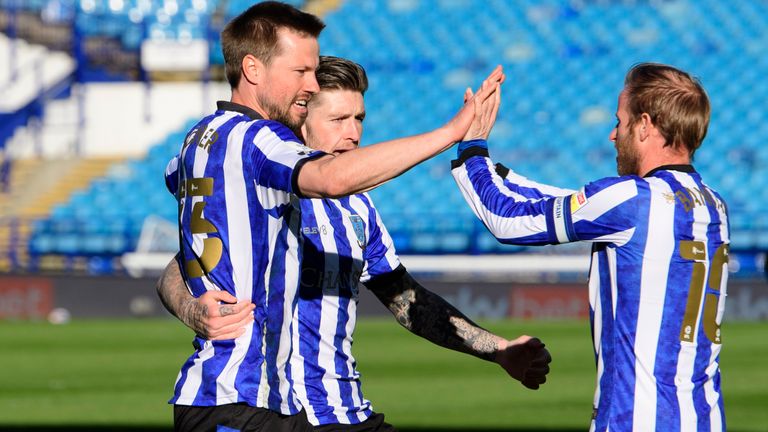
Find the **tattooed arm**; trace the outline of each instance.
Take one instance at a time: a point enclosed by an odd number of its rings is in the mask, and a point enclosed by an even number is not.
[[[199,297],[195,297],[188,291],[181,275],[177,260],[173,258],[169,263],[156,285],[157,292],[163,304],[167,310],[200,336],[206,339],[217,340],[236,338],[244,333],[246,325],[253,321],[253,316],[252,312],[255,307],[253,303],[237,303],[237,298],[225,291],[209,291]]]
[[[473,355],[482,359],[498,363],[511,376],[520,381],[528,388],[536,389],[546,381],[546,375],[549,371],[550,354],[539,339],[523,336],[510,341],[485,330],[439,296],[420,285],[401,265],[394,272],[369,281],[366,285],[393,314],[401,325],[413,333],[443,347]]]

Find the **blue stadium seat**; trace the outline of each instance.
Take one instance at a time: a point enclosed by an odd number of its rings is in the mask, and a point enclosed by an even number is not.
[[[444,123],[457,110],[464,86],[475,85],[497,63],[504,64],[507,76],[499,119],[491,136],[491,154],[520,173],[543,183],[575,188],[592,179],[615,174],[615,151],[608,137],[615,121],[616,97],[627,68],[640,61],[670,62],[700,76],[711,98],[713,112],[708,137],[695,159],[695,165],[731,204],[734,247],[765,247],[768,225],[768,147],[763,142],[768,133],[768,110],[764,107],[768,94],[768,58],[763,49],[768,20],[768,3],[760,1],[726,2],[715,0],[664,2],[611,1],[596,2],[487,0],[480,9],[473,0],[441,0],[406,1],[372,0],[363,2],[344,1],[324,17],[327,26],[320,38],[321,52],[351,58],[367,68],[370,83],[364,144],[419,133]],[[60,247],[47,233],[94,232],[100,219],[103,234],[113,234],[111,254],[135,246],[144,218],[152,213],[173,221],[177,215],[173,200],[165,191],[160,172],[179,147],[190,123],[154,146],[145,159],[118,167],[53,210],[50,219],[34,223],[31,247],[40,251]],[[448,165],[454,150],[416,168],[371,193],[399,250],[423,253],[462,252],[509,252],[521,249],[499,244],[474,219],[449,176]],[[111,10],[109,0],[77,2],[76,25],[84,35],[120,37],[124,46],[137,48],[143,36],[130,16],[137,9],[160,38],[203,37],[214,12],[228,20],[252,4],[249,0],[178,0],[175,14],[162,10],[165,2],[125,1],[123,7]],[[214,39],[210,49],[211,62],[222,65],[220,42]],[[71,221],[76,217],[92,217],[93,225],[74,226]],[[24,2],[25,7],[42,8],[44,0]],[[101,239],[87,246],[95,250]],[[127,196],[117,202],[113,196]]]

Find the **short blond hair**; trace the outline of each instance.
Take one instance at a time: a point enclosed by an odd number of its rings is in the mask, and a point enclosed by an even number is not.
[[[666,140],[666,145],[686,149],[691,157],[700,146],[707,133],[710,117],[710,101],[700,81],[687,73],[671,66],[654,63],[642,63],[632,67],[627,74],[625,80],[625,93],[627,97],[629,116],[629,127],[637,123],[643,113],[647,113]]]

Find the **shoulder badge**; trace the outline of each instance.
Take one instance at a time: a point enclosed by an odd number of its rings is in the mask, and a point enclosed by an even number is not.
[[[349,218],[355,233],[358,242],[358,246],[362,249],[365,249],[366,245],[365,226],[362,218],[358,215],[350,215]]]

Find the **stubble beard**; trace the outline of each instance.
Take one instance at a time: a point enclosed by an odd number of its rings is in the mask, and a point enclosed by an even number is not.
[[[290,117],[290,110],[292,103],[283,109],[277,104],[271,101],[265,100],[262,104],[270,119],[282,123],[290,129],[299,137],[301,137],[301,127],[304,122],[304,118],[294,119]]]
[[[639,164],[639,155],[632,144],[634,136],[631,131],[627,136],[620,139],[617,137],[616,143],[617,153],[617,171],[619,176],[632,175],[638,174]]]

